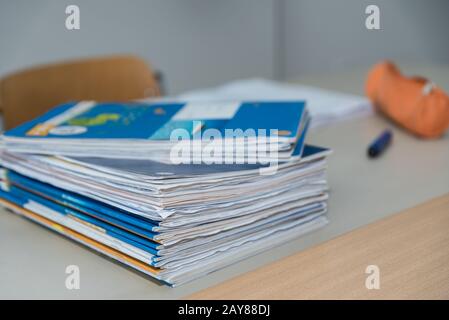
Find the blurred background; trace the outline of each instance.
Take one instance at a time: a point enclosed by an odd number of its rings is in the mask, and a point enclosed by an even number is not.
[[[261,77],[277,80],[287,80],[302,75],[336,72],[359,66],[368,66],[384,58],[423,63],[449,63],[449,42],[447,34],[449,27],[449,0],[373,0],[369,1],[353,0],[330,1],[326,0],[159,0],[42,0],[38,1],[20,0],[0,0],[0,76],[38,64],[95,56],[129,53],[139,55],[164,74],[166,90],[170,94],[176,94],[193,89],[213,86],[237,79],[253,77]],[[65,25],[66,16],[65,7],[74,3],[80,7],[81,30],[66,30]],[[380,30],[368,30],[365,26],[365,7],[371,3],[380,7]]]

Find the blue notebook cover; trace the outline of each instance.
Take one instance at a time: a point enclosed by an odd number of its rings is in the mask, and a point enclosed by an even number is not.
[[[103,203],[69,191],[67,191],[22,175],[12,171],[8,170],[6,176],[10,183],[37,195],[51,200],[60,204],[87,214],[109,223],[117,225],[148,238],[152,239],[156,232],[152,231],[159,223],[144,218],[127,213]]]
[[[10,187],[9,194],[16,198],[21,199],[22,206],[31,200],[64,215],[68,215],[88,225],[94,225],[105,233],[113,237],[143,250],[151,254],[156,255],[158,251],[156,248],[160,246],[159,244],[138,236],[134,234],[108,224],[89,216],[41,197],[19,188],[12,185]]]
[[[305,102],[301,101],[289,102],[214,102],[206,103],[202,102],[176,103],[159,102],[155,103],[98,103],[83,101],[68,103],[57,107],[35,119],[6,132],[5,137],[25,138],[74,139],[120,139],[143,140],[169,140],[173,129],[184,129],[193,134],[196,129],[193,122],[198,120],[201,124],[201,130],[210,129],[217,129],[224,138],[226,129],[254,129],[258,136],[258,128],[267,130],[266,134],[270,135],[269,129],[279,129],[279,137],[294,142],[300,135],[303,121],[307,118]]]

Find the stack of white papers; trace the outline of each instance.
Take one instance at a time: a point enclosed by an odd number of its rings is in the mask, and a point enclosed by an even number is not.
[[[84,137],[87,145],[91,138],[106,142],[113,134],[127,137],[136,127],[131,124],[132,129],[121,127],[119,133],[105,130],[108,121],[119,121],[109,112],[87,116],[79,114],[47,129],[48,115],[6,133],[4,138],[19,137],[27,147],[17,147],[16,142],[7,141],[0,154],[1,180],[0,203],[10,209],[171,286],[176,286],[192,280],[257,253],[263,254],[269,249],[325,225],[328,193],[326,174],[326,158],[331,153],[328,149],[304,144],[307,125],[301,131],[301,120],[305,113],[302,103],[296,103],[296,125],[289,124],[290,131],[300,130],[288,143],[290,150],[288,159],[274,163],[188,163],[174,164],[138,158],[134,152],[131,158],[107,156],[90,152],[75,156],[73,151],[66,153],[61,149],[42,147],[51,143],[28,142],[34,139],[51,140],[48,136],[32,134],[53,131],[59,140],[64,140],[62,133],[69,126],[80,126],[82,122],[89,133],[97,137]],[[281,113],[289,111],[276,104],[279,119],[288,119]],[[109,118],[101,124],[104,130],[90,130],[93,124]],[[264,127],[271,129],[269,120]],[[251,105],[265,106],[253,101]],[[166,125],[162,123],[153,132]],[[105,133],[109,137],[97,138]]]
[[[92,156],[110,158],[145,159],[168,163],[179,162],[185,163],[196,160],[212,162],[223,161],[228,157],[238,162],[243,162],[252,156],[269,162],[274,157],[286,160],[291,156],[298,140],[302,138],[307,129],[310,118],[304,101],[274,102],[243,102],[239,101],[189,102],[166,102],[136,103],[96,103],[89,100],[62,105],[53,109],[40,117],[4,133],[3,140],[8,150],[15,152],[78,156]],[[227,152],[212,152],[217,149]]]

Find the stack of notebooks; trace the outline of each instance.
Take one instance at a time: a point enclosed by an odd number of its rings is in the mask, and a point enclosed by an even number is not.
[[[326,157],[330,154],[330,149],[304,144],[310,119],[304,101],[292,102],[250,102],[176,103],[162,102],[125,104],[82,102],[66,104],[55,108],[42,116],[5,133],[2,137],[0,203],[7,208],[144,273],[168,285],[177,286],[256,254],[268,254],[267,250],[325,225],[327,205]],[[205,139],[205,135],[214,135],[213,139]]]

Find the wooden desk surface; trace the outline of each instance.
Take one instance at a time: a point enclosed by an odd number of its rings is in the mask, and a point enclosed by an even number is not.
[[[230,280],[221,284],[199,292],[188,298],[195,299],[430,299],[449,299],[449,193],[410,209],[365,226],[309,249]],[[380,288],[368,290],[364,284],[369,275],[365,273],[367,265],[377,265],[379,269]]]

